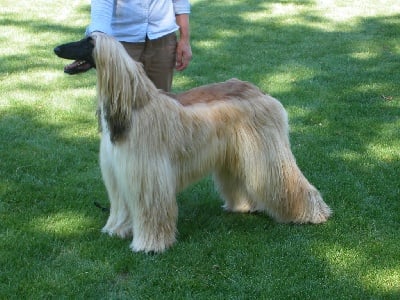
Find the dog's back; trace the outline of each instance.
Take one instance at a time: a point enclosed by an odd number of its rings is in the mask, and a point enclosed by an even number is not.
[[[248,82],[243,81],[233,78],[224,82],[210,84],[194,88],[184,92],[177,94],[169,93],[165,93],[169,96],[177,100],[184,106],[188,106],[200,103],[209,103],[217,101],[226,101],[232,99],[248,99],[246,94],[249,92],[259,94],[261,97],[262,93],[255,85]]]

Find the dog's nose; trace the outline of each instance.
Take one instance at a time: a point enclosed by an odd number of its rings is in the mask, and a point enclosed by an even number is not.
[[[61,48],[57,46],[57,47],[54,48],[54,52],[57,56],[58,55],[61,53]]]

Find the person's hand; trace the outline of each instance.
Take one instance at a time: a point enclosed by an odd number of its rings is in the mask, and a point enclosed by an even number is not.
[[[192,57],[192,53],[190,43],[187,41],[182,39],[178,41],[176,55],[176,65],[175,67],[177,71],[181,71],[185,69],[189,64]]]

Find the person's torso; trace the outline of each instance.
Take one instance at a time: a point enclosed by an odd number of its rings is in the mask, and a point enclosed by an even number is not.
[[[141,42],[145,41],[146,36],[150,39],[156,39],[166,35],[177,30],[178,28],[176,21],[173,4],[171,0],[118,0],[114,2],[111,26],[113,32],[112,35],[117,39],[121,41],[132,42]]]

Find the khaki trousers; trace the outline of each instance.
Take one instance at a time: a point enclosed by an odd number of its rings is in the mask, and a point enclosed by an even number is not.
[[[172,33],[158,39],[152,40],[146,39],[146,41],[141,43],[134,43],[122,42],[123,45],[128,53],[134,60],[142,63],[144,67],[145,72],[155,85],[158,88],[167,92],[171,91],[174,69],[176,61],[176,54],[177,38],[175,33]]]

